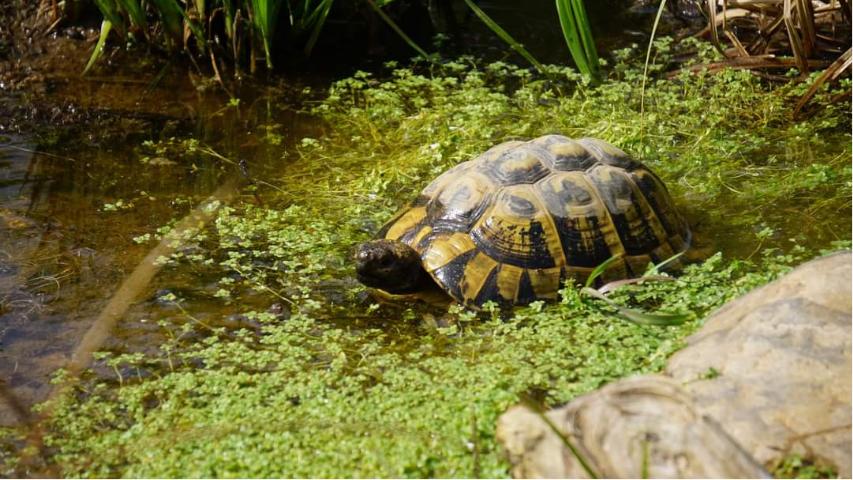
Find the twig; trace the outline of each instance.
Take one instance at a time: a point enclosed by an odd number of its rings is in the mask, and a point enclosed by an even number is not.
[[[113,329],[139,294],[146,289],[149,283],[162,266],[158,260],[167,257],[177,250],[190,231],[196,231],[213,219],[215,213],[221,205],[229,202],[237,193],[237,180],[231,179],[221,186],[209,197],[179,222],[175,226],[146,256],[123,282],[88,330],[74,352],[66,367],[67,377],[51,391],[36,422],[30,430],[27,440],[27,448],[23,449],[20,464],[25,467],[31,466],[35,455],[43,456],[44,448],[45,421],[50,418],[59,402],[77,383],[80,375],[90,364],[96,351],[101,348]]]
[[[850,68],[853,61],[853,48],[846,51],[821,74],[814,82],[809,89],[798,101],[794,109],[794,117],[797,117],[805,106],[817,92],[824,83],[838,78],[844,70]]]
[[[796,59],[788,57],[777,57],[770,55],[758,56],[733,58],[718,62],[706,64],[695,65],[671,72],[666,77],[673,78],[683,71],[687,71],[693,73],[697,73],[706,70],[710,73],[717,73],[727,68],[742,69],[773,68],[787,68],[796,67],[797,63]],[[825,68],[830,62],[823,60],[807,60],[807,64],[812,68]]]

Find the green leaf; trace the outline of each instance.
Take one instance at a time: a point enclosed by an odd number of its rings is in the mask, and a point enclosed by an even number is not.
[[[666,2],[666,0],[661,0],[656,17],[654,22],[647,49],[643,72],[640,95],[641,103],[641,117],[643,117],[644,113],[645,84],[647,79],[648,69],[652,48],[656,32],[658,26],[664,10]]]
[[[112,24],[108,19],[103,19],[98,40],[86,66],[85,67],[83,73],[85,75],[98,59],[102,55],[107,37],[112,27]]]
[[[425,59],[429,59],[429,55],[410,38],[403,31],[391,18],[387,16],[377,4],[372,0],[366,0],[367,2],[385,22],[414,50]]]
[[[471,0],[464,0],[468,6],[480,19],[484,23],[515,51],[521,55],[537,68],[541,72],[545,72],[543,65],[537,60],[517,41],[507,32],[502,28]]]
[[[659,274],[661,269],[674,262],[685,254],[684,250],[668,258],[662,262],[653,266],[642,276],[647,277],[653,276]]]
[[[596,279],[614,262],[623,256],[619,254],[611,257],[597,266],[590,274],[587,278],[584,287],[587,288],[591,287]]]
[[[573,60],[581,73],[588,76],[595,82],[599,81],[598,62],[598,56],[589,23],[582,0],[556,0],[556,6],[563,34]]]

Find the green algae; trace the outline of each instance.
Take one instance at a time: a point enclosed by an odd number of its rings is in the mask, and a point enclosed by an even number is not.
[[[171,293],[161,300],[179,307],[171,317],[159,319],[165,340],[157,353],[103,356],[101,362],[117,375],[90,375],[74,394],[64,398],[49,423],[47,459],[67,476],[502,477],[509,473],[493,435],[497,416],[526,393],[556,405],[625,375],[657,371],[710,311],[826,249],[849,247],[850,173],[849,103],[830,104],[831,91],[823,91],[817,100],[823,107],[807,120],[795,121],[789,116],[802,84],[769,85],[746,72],[688,75],[649,82],[641,114],[638,51],[618,53],[611,80],[593,88],[572,70],[550,66],[547,77],[501,63],[478,67],[468,58],[425,70],[395,69],[387,81],[362,73],[335,84],[313,111],[329,125],[324,136],[306,139],[282,154],[294,159],[279,177],[263,179],[276,187],[271,205],[239,204],[221,211],[214,226],[196,239],[203,249],[165,259],[172,271],[212,271],[218,276],[211,296],[244,310],[245,328],[225,328],[196,321],[191,302]],[[688,267],[676,281],[625,287],[610,296],[617,303],[634,308],[691,315],[686,324],[669,327],[640,326],[620,320],[613,309],[566,286],[560,304],[536,304],[510,312],[472,312],[419,305],[375,304],[353,280],[348,259],[353,245],[365,239],[439,173],[501,141],[550,133],[600,137],[646,161],[667,183],[691,219],[710,233],[723,232],[715,242],[725,253]],[[785,208],[819,220],[801,228],[802,216],[789,220]],[[274,125],[261,127],[266,142],[279,138]],[[666,42],[661,42],[658,63],[666,63]]]

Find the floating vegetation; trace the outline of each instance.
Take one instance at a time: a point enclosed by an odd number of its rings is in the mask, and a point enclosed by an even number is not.
[[[811,100],[822,107],[803,121],[792,120],[793,105],[808,87],[802,83],[768,84],[747,71],[681,73],[672,81],[658,78],[671,67],[670,39],[658,39],[644,95],[641,88],[645,48],[616,52],[611,78],[595,86],[574,69],[546,65],[544,75],[502,63],[478,66],[473,59],[393,69],[388,79],[360,73],[336,83],[311,110],[327,124],[326,133],[283,148],[275,124],[258,127],[258,139],[292,160],[282,172],[253,187],[268,193],[265,205],[246,203],[221,208],[211,226],[193,239],[201,248],[164,257],[163,276],[202,271],[215,275],[185,294],[166,293],[155,300],[165,306],[152,321],[164,341],[146,352],[104,352],[70,394],[60,397],[45,424],[45,447],[36,456],[63,476],[424,477],[505,477],[509,471],[494,439],[495,419],[525,395],[552,406],[627,375],[657,371],[710,311],[828,249],[850,248],[850,103],[831,101],[849,80],[820,88]],[[662,177],[689,217],[722,253],[687,267],[676,279],[611,287],[605,303],[581,294],[580,286],[565,285],[560,303],[534,303],[507,313],[490,306],[481,313],[409,303],[379,304],[352,278],[350,252],[439,173],[504,140],[534,137],[549,133],[603,138],[644,161]],[[194,309],[190,295],[204,296],[239,310],[239,326],[227,329]],[[4,473],[20,473],[16,449],[26,442],[21,431],[6,430],[0,448],[8,460]],[[621,319],[627,309],[680,316],[673,326],[643,325]],[[712,45],[693,42],[701,63],[720,58]],[[189,138],[186,150],[215,152]]]

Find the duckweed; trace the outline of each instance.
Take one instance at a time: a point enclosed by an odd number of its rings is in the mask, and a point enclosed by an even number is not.
[[[233,329],[198,325],[187,307],[160,321],[165,340],[157,353],[103,356],[99,363],[118,374],[89,375],[73,394],[63,398],[48,424],[47,457],[65,476],[204,477],[506,477],[509,470],[493,437],[497,416],[526,393],[552,406],[626,375],[657,371],[710,311],[826,249],[849,248],[850,174],[849,103],[829,103],[833,91],[820,93],[821,108],[804,121],[790,119],[791,106],[805,87],[797,84],[770,85],[747,72],[685,74],[654,80],[641,93],[637,50],[618,52],[610,80],[593,88],[569,68],[551,67],[546,77],[501,62],[480,67],[471,58],[420,69],[396,69],[383,81],[363,72],[337,83],[312,111],[327,122],[326,136],[305,139],[292,148],[293,161],[281,177],[265,179],[280,188],[272,205],[239,204],[223,209],[214,225],[197,239],[205,253],[172,257],[169,268],[216,272],[215,298],[238,308],[251,295],[254,303],[243,308],[244,327]],[[692,219],[710,219],[714,229],[738,233],[732,250],[686,268],[677,280],[624,287],[610,296],[618,303],[639,309],[691,314],[687,323],[664,328],[623,322],[608,305],[579,295],[572,285],[565,286],[560,304],[537,303],[508,313],[492,309],[477,314],[455,307],[378,304],[352,279],[348,258],[353,245],[370,237],[382,223],[439,172],[501,141],[548,133],[600,137],[645,160],[671,187]],[[785,207],[820,219],[824,229],[789,230]],[[667,42],[661,42],[657,71],[668,63]],[[275,126],[262,126],[265,138],[278,138]],[[182,299],[172,296],[163,300],[181,305]]]

